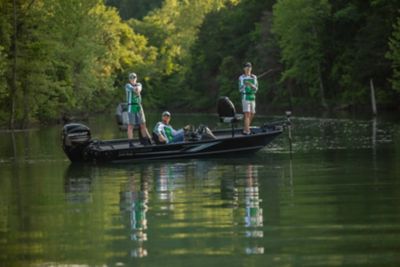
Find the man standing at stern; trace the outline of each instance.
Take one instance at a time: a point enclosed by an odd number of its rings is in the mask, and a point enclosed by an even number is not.
[[[127,83],[125,87],[126,95],[126,99],[128,106],[128,121],[127,134],[129,139],[133,139],[133,131],[135,126],[139,126],[141,135],[142,136],[141,140],[146,142],[146,144],[151,144],[150,137],[145,122],[145,117],[143,109],[141,104],[142,100],[141,96],[142,88],[142,84],[137,82],[137,75],[134,73],[129,73],[129,83]]]
[[[244,66],[244,72],[239,78],[239,90],[242,96],[242,105],[244,116],[244,120],[243,135],[250,135],[250,126],[254,117],[255,113],[256,103],[255,99],[256,97],[256,93],[258,89],[258,83],[256,75],[252,74],[252,64],[248,61]]]

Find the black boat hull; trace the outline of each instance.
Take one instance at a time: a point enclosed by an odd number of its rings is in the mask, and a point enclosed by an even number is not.
[[[216,139],[183,142],[174,144],[142,146],[138,140],[133,140],[124,139],[120,140],[100,141],[92,140],[81,143],[77,142],[69,142],[69,145],[65,145],[65,141],[69,141],[68,133],[64,129],[64,142],[63,147],[65,152],[71,161],[76,162],[125,162],[149,160],[155,160],[200,157],[218,155],[229,155],[241,153],[249,153],[258,151],[268,145],[271,141],[282,133],[284,127],[277,125],[272,126],[258,127],[252,128],[253,134],[249,135],[241,135],[241,129],[236,130],[232,133],[231,129],[215,131]],[[83,125],[82,129],[88,128]],[[67,124],[64,128],[68,127]]]

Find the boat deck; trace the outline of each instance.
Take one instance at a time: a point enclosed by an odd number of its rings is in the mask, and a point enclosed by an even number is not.
[[[206,138],[199,140],[187,141],[169,144],[162,144],[158,145],[154,144],[150,145],[142,145],[138,139],[131,139],[133,140],[125,139],[118,139],[106,141],[97,141],[96,148],[101,151],[122,150],[127,149],[151,147],[158,147],[179,145],[180,147],[182,144],[207,143],[216,140],[221,140],[235,138],[235,140],[240,141],[241,139],[250,138],[259,135],[266,135],[273,134],[276,132],[281,132],[280,130],[272,131],[262,132],[258,130],[259,128],[254,127],[251,135],[242,135],[242,129],[235,129],[233,137],[231,129],[227,129],[212,131],[216,139]]]

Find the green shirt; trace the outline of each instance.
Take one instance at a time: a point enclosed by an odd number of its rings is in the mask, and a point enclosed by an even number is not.
[[[142,101],[140,93],[142,89],[142,85],[139,83],[132,85],[131,83],[127,83],[125,87],[126,95],[126,101],[128,105],[128,112],[133,113],[139,112],[141,109],[141,101]]]
[[[242,99],[249,101],[255,101],[255,95],[258,89],[258,83],[256,75],[253,74],[249,75],[242,74],[239,78],[239,90],[242,95]],[[255,88],[252,87],[248,85],[246,85],[246,83],[250,83],[254,85]]]
[[[174,136],[176,132],[177,131],[173,129],[172,126],[165,124],[162,122],[158,122],[153,130],[154,133],[158,135],[163,135],[163,137],[167,139],[167,143],[172,143],[174,140]]]

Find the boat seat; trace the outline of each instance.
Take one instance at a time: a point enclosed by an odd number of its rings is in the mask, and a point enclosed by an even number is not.
[[[243,120],[243,114],[237,114],[233,117],[220,117],[221,122],[226,123],[235,123],[241,120]]]
[[[224,96],[219,98],[217,106],[218,114],[221,122],[228,123],[234,123],[239,121],[243,119],[243,114],[237,114],[236,111],[235,107],[231,100],[227,97]]]
[[[231,124],[232,132],[232,136],[234,136],[235,130],[235,124],[241,120],[243,119],[243,114],[237,114],[236,111],[235,107],[231,100],[228,97],[224,96],[218,99],[217,108],[218,114],[221,122]]]

